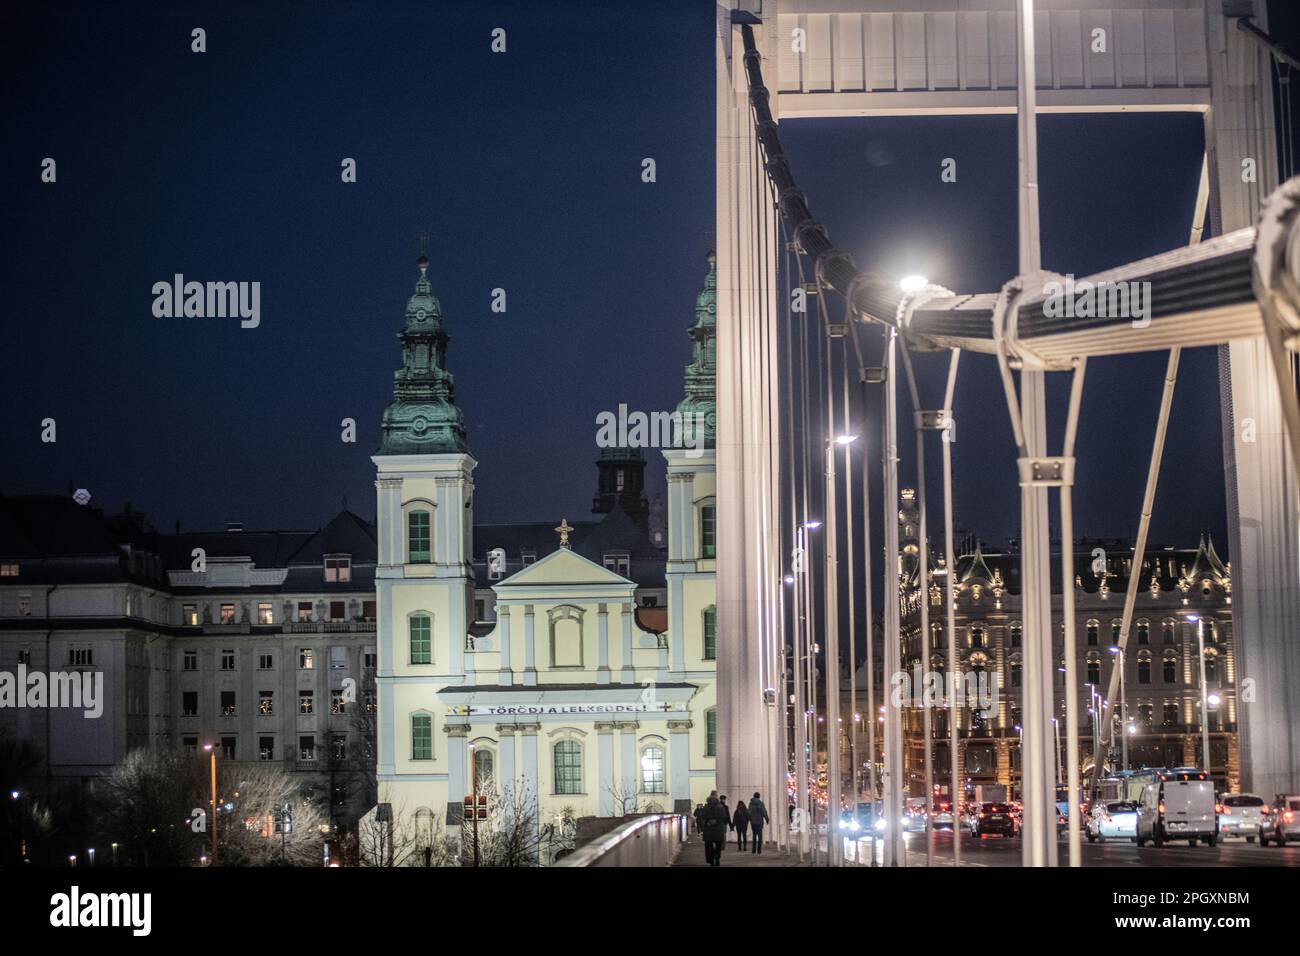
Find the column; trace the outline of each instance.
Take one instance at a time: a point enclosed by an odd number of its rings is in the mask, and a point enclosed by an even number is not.
[[[523,767],[521,799],[526,802],[531,819],[531,835],[530,842],[535,842],[539,816],[540,790],[540,780],[538,770],[538,734],[541,728],[540,723],[518,724],[517,729],[523,736],[523,746],[522,763]]]
[[[500,644],[499,657],[498,683],[505,685],[513,684],[513,674],[511,660],[510,605],[499,605],[497,610],[498,618],[498,635]]]
[[[596,680],[597,684],[609,684],[611,680],[609,661],[608,613],[606,604],[602,603],[598,605],[597,621],[598,625],[598,662]]]
[[[621,606],[622,616],[622,658],[621,681],[625,683],[635,683],[635,673],[633,663],[633,622],[634,606],[630,603],[626,603]]]
[[[635,721],[619,723],[621,752],[620,763],[620,789],[629,809],[636,805],[639,779],[639,763],[636,744],[639,723]]]
[[[448,760],[449,775],[448,780],[448,803],[463,803],[463,799],[469,792],[469,780],[467,772],[467,741],[469,726],[462,724],[446,724],[443,729],[447,736]]]
[[[603,817],[615,814],[614,797],[615,788],[613,734],[617,725],[613,722],[596,722],[594,727],[598,734],[597,757],[597,768],[598,774],[597,785],[599,793],[599,815]]]
[[[690,795],[690,773],[689,732],[693,725],[690,720],[670,720],[667,725],[670,735],[669,761],[670,791],[674,810],[678,809],[679,802],[686,801],[689,813]]]
[[[525,666],[522,683],[527,686],[537,686],[534,605],[524,605],[524,626]]]
[[[500,793],[504,796],[508,791],[513,794],[518,790],[516,762],[516,724],[497,724],[496,729],[499,741],[498,748],[498,760],[499,764],[497,785]]]
[[[382,529],[378,559],[380,565],[399,565],[403,563],[403,546],[405,531],[402,523],[401,502],[401,492],[402,480],[398,478],[381,477],[374,482],[377,490],[377,521]]]
[[[668,577],[668,600],[670,612],[669,631],[672,657],[671,666],[674,673],[681,673],[685,671],[685,639],[686,633],[683,576],[671,573]]]

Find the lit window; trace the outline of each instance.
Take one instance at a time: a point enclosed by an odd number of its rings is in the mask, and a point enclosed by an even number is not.
[[[185,626],[199,626],[199,615],[197,605],[193,604],[184,604],[182,612],[182,624]]]
[[[231,604],[222,604],[220,607],[220,613],[219,620],[221,624],[226,625],[235,623],[235,605]]]
[[[307,670],[314,669],[314,650],[309,647],[304,647],[299,649],[299,665],[300,669]]]
[[[345,714],[346,710],[346,706],[344,698],[344,693],[342,689],[336,689],[331,691],[331,699],[330,714],[336,716]]]
[[[259,714],[263,716],[270,716],[274,715],[274,694],[273,690],[263,690],[259,692]]]
[[[0,565],[0,577],[15,577],[19,576],[19,565],[15,563],[5,563]]]
[[[314,714],[314,691],[310,689],[299,689],[299,711],[300,715],[310,715]]]
[[[663,748],[653,746],[645,749],[641,756],[641,780],[643,792],[657,794],[666,792],[664,765],[665,761]]]
[[[408,517],[408,563],[429,563],[431,559],[430,518],[430,512],[423,510],[409,512]]]
[[[351,581],[351,567],[349,555],[336,555],[324,557],[324,580],[328,583],[342,583]]]
[[[297,604],[297,620],[301,623],[306,623],[311,621],[313,612],[313,607],[311,602],[302,601]]]
[[[271,603],[258,603],[258,623],[262,625],[269,625],[273,624],[273,611]]]

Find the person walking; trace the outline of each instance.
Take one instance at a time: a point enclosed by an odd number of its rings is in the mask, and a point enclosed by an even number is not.
[[[702,833],[704,841],[706,864],[710,866],[719,866],[722,848],[725,843],[730,822],[729,814],[719,799],[716,790],[708,796],[702,815]]]
[[[695,823],[695,830],[698,834],[703,832],[703,816],[705,808],[705,804],[701,803],[696,806],[693,814]]]
[[[748,805],[748,822],[753,831],[752,842],[752,853],[761,854],[763,838],[763,830],[770,819],[768,812],[762,800],[759,792],[755,792]]]
[[[742,799],[738,804],[732,817],[732,824],[736,834],[738,850],[744,851],[747,847],[747,834],[750,822],[749,812],[745,803]]]

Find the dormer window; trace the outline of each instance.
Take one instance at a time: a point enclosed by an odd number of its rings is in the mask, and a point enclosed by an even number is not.
[[[603,563],[605,568],[623,577],[628,577],[630,570],[630,555],[626,552],[606,552],[603,556]]]
[[[536,562],[537,558],[537,555],[535,551],[522,551],[521,556],[522,566],[528,566]]]
[[[324,556],[324,579],[326,583],[340,583],[351,582],[351,562],[350,555],[341,555],[337,554]]]

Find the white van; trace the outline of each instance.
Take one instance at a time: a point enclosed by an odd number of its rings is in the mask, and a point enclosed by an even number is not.
[[[1218,818],[1213,781],[1206,774],[1177,774],[1181,779],[1172,779],[1159,776],[1143,788],[1138,806],[1135,842],[1142,847],[1148,840],[1158,847],[1170,840],[1187,839],[1190,845],[1195,845],[1198,839],[1211,846],[1216,844],[1218,837]]]

